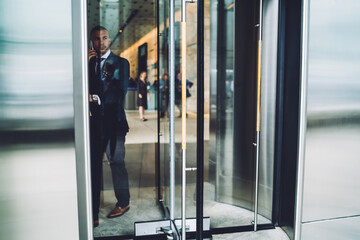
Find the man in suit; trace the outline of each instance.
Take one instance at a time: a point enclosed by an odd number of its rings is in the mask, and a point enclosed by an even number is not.
[[[125,136],[129,129],[123,105],[128,85],[130,68],[127,60],[118,56],[111,52],[110,47],[111,40],[107,29],[101,26],[96,26],[91,30],[90,37],[92,46],[89,50],[89,89],[90,111],[90,134],[91,156],[92,192],[94,228],[99,224],[98,217],[100,201],[100,195],[102,172],[102,160],[103,154],[106,150],[108,142],[110,141],[110,151],[107,153],[111,168],[115,195],[117,199],[115,207],[107,216],[109,219],[123,215],[130,208],[129,203],[130,196],[129,191],[128,174],[125,165]]]

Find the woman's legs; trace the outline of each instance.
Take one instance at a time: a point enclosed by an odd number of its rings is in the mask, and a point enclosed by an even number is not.
[[[139,112],[140,118],[141,120],[145,119],[144,112],[144,107],[143,106],[139,106]]]

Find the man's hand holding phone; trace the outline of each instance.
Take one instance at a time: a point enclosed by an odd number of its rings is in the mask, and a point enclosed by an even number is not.
[[[91,40],[89,46],[90,46],[88,54],[89,58],[89,63],[90,61],[90,59],[95,56],[97,56],[97,51],[94,49],[92,41]]]

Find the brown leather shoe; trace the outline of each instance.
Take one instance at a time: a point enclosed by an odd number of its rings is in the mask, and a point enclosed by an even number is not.
[[[99,226],[99,220],[94,220],[93,222],[93,226],[94,228],[98,226]]]
[[[115,207],[107,216],[107,218],[113,218],[118,217],[122,215],[127,211],[129,210],[130,206],[131,205],[127,205],[127,206],[122,208],[120,207]]]

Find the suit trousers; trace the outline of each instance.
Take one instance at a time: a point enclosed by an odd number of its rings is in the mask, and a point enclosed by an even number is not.
[[[108,154],[109,158],[109,159],[113,157],[115,153],[117,137],[116,138],[117,132],[117,104],[105,104],[104,107],[103,125],[103,130],[102,134],[103,138],[102,145],[102,152],[105,152],[108,145],[109,143],[110,147],[110,154]]]
[[[128,205],[130,196],[129,191],[128,174],[125,165],[125,134],[117,135],[117,123],[118,125],[117,116],[117,110],[118,104],[105,104],[104,109],[102,135],[102,141],[103,147],[102,152],[107,154],[111,168],[113,184],[115,195],[117,199],[116,206],[124,207]],[[110,146],[108,151],[106,151],[108,142]]]
[[[114,130],[114,126],[109,122],[114,123],[112,114],[104,114],[104,117],[92,117],[90,120],[90,128],[91,162],[92,186],[92,200],[93,218],[94,220],[98,219],[100,203],[100,196],[102,177],[102,165],[103,153],[106,151],[109,160],[111,169],[114,191],[117,201],[116,206],[123,207],[128,206],[130,197],[129,189],[128,174],[125,165],[125,136],[124,134],[116,136],[116,139],[113,139],[113,134],[109,135]],[[110,145],[116,144],[115,149],[112,145],[107,152],[107,144],[110,139]]]
[[[109,159],[112,175],[113,185],[115,195],[117,199],[116,207],[124,207],[129,205],[129,201],[130,197],[129,188],[128,174],[125,165],[125,135],[120,135],[122,136],[117,136],[116,147],[114,156]]]
[[[98,219],[99,210],[100,202],[100,196],[102,177],[102,158],[103,154],[101,150],[102,149],[101,140],[102,136],[101,131],[101,111],[94,111],[98,109],[94,109],[91,111],[92,115],[90,118],[90,140],[91,176],[92,198],[92,205],[93,219],[96,220]]]

